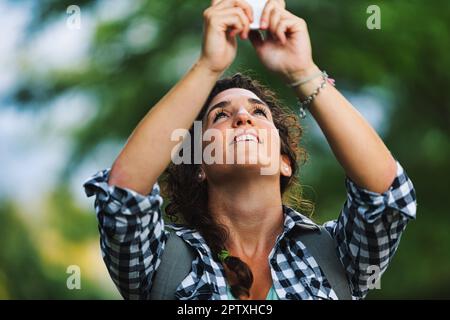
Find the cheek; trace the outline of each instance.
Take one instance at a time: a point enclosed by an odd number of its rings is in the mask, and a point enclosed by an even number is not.
[[[260,137],[263,137],[263,144],[261,150],[263,152],[260,154],[270,160],[270,162],[274,161],[279,160],[281,152],[281,139],[278,131],[276,127],[271,122],[267,122],[265,126],[260,128]]]
[[[259,117],[256,123],[256,127],[259,129],[270,130],[277,130],[277,129],[274,123],[271,119],[268,119],[263,117]]]
[[[203,132],[205,132],[207,130],[214,130],[225,131],[225,130],[230,128],[229,122],[223,119],[219,119],[218,121],[214,123],[211,121],[206,122],[206,125],[203,126]]]
[[[258,131],[262,136],[266,137],[265,141],[268,143],[275,143],[280,140],[279,133],[277,129],[273,123],[269,120],[266,121],[262,120],[261,122],[260,120],[258,127]]]
[[[267,152],[270,156],[272,159],[276,158],[280,158],[279,157],[281,153],[281,140],[279,136],[277,131],[274,131],[273,133],[268,136],[267,147]]]
[[[211,126],[209,126],[205,131],[205,128],[203,132],[202,143],[202,148],[204,149],[209,145],[213,143],[216,147],[220,147],[224,145],[225,143],[223,142],[227,141],[227,139],[226,135],[231,133],[230,132],[229,128],[226,124],[222,123],[218,123],[218,124]]]

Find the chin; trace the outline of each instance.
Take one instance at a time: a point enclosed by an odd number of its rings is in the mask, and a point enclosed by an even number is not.
[[[245,150],[245,151],[234,154],[233,163],[234,165],[241,166],[258,167],[258,168],[264,165],[264,159],[267,159],[267,157],[261,155],[260,153],[247,150]]]

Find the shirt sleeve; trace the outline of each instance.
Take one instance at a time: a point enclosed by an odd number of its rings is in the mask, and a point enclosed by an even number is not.
[[[150,194],[146,196],[140,194],[132,190],[109,185],[108,181],[110,169],[106,169],[97,173],[83,184],[87,197],[95,196],[95,208],[99,225],[100,237],[100,245],[103,258],[112,279],[125,299],[148,299],[154,273],[161,261],[161,256],[167,236],[164,230],[164,220],[162,219],[161,206],[163,202],[158,184],[154,185]]]
[[[370,191],[360,187],[347,176],[345,182],[347,193],[347,197],[338,219],[328,222],[324,225],[336,241],[338,255],[347,273],[354,299],[361,299],[366,296],[370,288],[374,288],[375,283],[387,268],[398,247],[402,232],[404,231],[409,220],[416,218],[416,197],[413,184],[397,160],[397,174],[390,188],[382,194]]]

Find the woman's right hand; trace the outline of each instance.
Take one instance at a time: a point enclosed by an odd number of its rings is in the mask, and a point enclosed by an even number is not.
[[[204,25],[202,50],[200,62],[213,72],[221,73],[227,69],[233,62],[237,51],[237,40],[235,36],[239,33],[242,39],[247,39],[253,17],[252,7],[244,0],[212,0],[211,6],[206,9],[203,14],[204,20]]]

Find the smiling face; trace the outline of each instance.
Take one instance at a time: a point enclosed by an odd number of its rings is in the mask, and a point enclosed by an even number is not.
[[[164,189],[171,200],[166,209],[166,215],[176,218],[181,215],[184,221],[195,228],[204,232],[212,232],[216,234],[216,229],[212,228],[205,224],[205,216],[210,216],[209,204],[211,192],[220,191],[227,192],[228,187],[233,188],[233,192],[245,192],[251,190],[244,184],[255,181],[254,189],[263,188],[267,190],[273,182],[273,192],[282,192],[284,204],[298,208],[302,208],[309,212],[310,204],[303,200],[297,184],[298,178],[298,165],[305,162],[307,155],[305,149],[299,146],[303,133],[302,128],[295,113],[280,102],[274,92],[257,81],[248,76],[237,73],[235,75],[218,80],[212,89],[196,120],[202,123],[203,135],[198,128],[199,122],[190,127],[187,143],[190,147],[187,155],[188,163],[174,164],[169,165]],[[240,145],[259,145],[260,135],[257,141],[249,142],[254,139],[251,131],[264,128],[276,129],[275,139],[279,142],[274,159],[281,159],[280,166],[275,169],[276,173],[262,178],[258,164],[236,164],[222,165],[205,163],[204,155],[208,147],[215,143],[200,143],[209,130],[216,131],[218,140],[223,141],[221,150],[233,150]],[[258,99],[269,104],[269,113],[264,114],[254,108],[257,103],[249,98]],[[239,140],[250,140],[247,142],[237,141],[236,145],[232,143],[238,131],[247,129],[250,136],[239,137]],[[224,110],[213,108],[219,102]],[[229,138],[226,134],[229,129],[232,133]],[[264,140],[263,145],[273,142]]]
[[[272,174],[280,173],[280,137],[274,123],[269,106],[260,98],[251,91],[240,88],[232,88],[223,91],[216,95],[209,104],[203,119],[203,126],[204,136],[212,136],[211,142],[203,142],[203,149],[207,150],[212,144],[223,153],[218,162],[202,166],[208,175],[242,173],[242,168],[247,172],[261,172],[261,168],[275,167]]]

